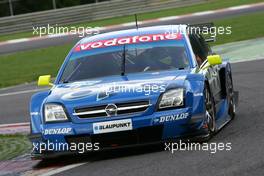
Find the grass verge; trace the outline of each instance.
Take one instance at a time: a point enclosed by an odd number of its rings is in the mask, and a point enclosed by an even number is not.
[[[139,14],[139,20],[145,20],[152,19],[169,16],[180,15],[188,13],[201,12],[199,11],[213,10],[218,9],[247,4],[251,4],[261,2],[263,2],[263,0],[208,0],[208,2],[203,3],[195,5],[178,8],[172,8],[170,9],[153,12]],[[81,26],[88,27],[104,26],[118,24],[135,21],[134,20],[134,16],[132,15],[127,15],[127,16],[112,18],[101,20],[99,20],[88,22],[70,25],[73,26]],[[34,31],[29,31],[31,32],[26,32],[18,33],[7,35],[0,35],[0,41],[2,41],[21,38],[30,37],[34,37],[32,33]]]
[[[29,151],[31,147],[31,145],[26,136],[24,135],[0,135],[0,161],[12,159],[13,158],[23,154]]]
[[[68,52],[72,46],[71,44],[66,44],[68,45],[57,46],[40,49],[29,51],[21,52],[13,54],[0,56],[0,79],[1,77],[0,87],[5,87],[22,83],[36,81],[39,75],[41,75],[49,73],[55,76],[62,63]]]
[[[36,81],[39,75],[46,74],[50,74],[55,77],[59,68],[68,52],[72,46],[70,43],[66,45],[58,46],[17,53],[8,55],[0,55],[0,79],[1,77],[0,87],[5,87],[22,83]],[[260,37],[264,37],[264,25],[263,20],[264,12],[245,15],[233,18],[215,21],[217,26],[232,26],[232,35],[226,35],[218,36],[218,41],[214,44],[221,44],[230,42],[243,40],[256,38]]]
[[[226,19],[220,20],[215,21],[215,25],[218,26],[231,26],[232,28],[232,34],[230,35],[222,35],[217,37],[217,41],[213,44],[216,45],[233,42],[262,37],[264,37],[264,25],[263,20],[264,12],[260,12],[258,13],[257,13],[246,15],[241,16],[233,18]]]

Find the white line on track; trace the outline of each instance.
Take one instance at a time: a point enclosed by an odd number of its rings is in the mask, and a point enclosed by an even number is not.
[[[244,5],[240,6],[236,6],[227,8],[229,10],[239,10],[249,8],[252,6],[250,5]]]
[[[203,12],[199,12],[191,14],[194,16],[202,16],[206,15],[213,14],[216,12],[214,11],[205,11]]]
[[[264,58],[262,57],[260,58],[253,58],[249,60],[249,59],[235,60],[232,61],[232,60],[228,62],[233,63],[238,63],[247,62],[260,60],[264,60]]]
[[[9,44],[14,43],[18,43],[23,42],[30,41],[30,38],[22,38],[20,39],[15,39],[7,41],[7,43],[11,43]]]
[[[131,22],[122,24],[120,25],[127,27],[136,25],[135,24],[135,22]],[[138,25],[140,25],[144,23],[140,21],[139,22],[138,20]]]
[[[47,35],[48,38],[54,38],[66,36],[71,34],[69,33],[62,33],[60,34],[55,34]]]
[[[0,124],[0,128],[3,127],[9,127],[22,126],[28,126],[29,124],[29,122],[24,122],[22,123],[18,123],[4,124]]]
[[[48,90],[48,88],[45,88],[41,89],[37,89],[29,90],[21,91],[6,93],[0,94],[0,97],[9,96],[13,95],[24,94],[36,92],[41,91]]]
[[[99,31],[102,31],[108,29],[105,27],[97,27],[98,32]]]
[[[160,21],[166,21],[178,19],[181,17],[179,16],[171,16],[167,17],[163,17],[158,19]]]
[[[76,163],[78,164],[73,164],[66,166],[56,169],[50,171],[46,173],[39,175],[42,176],[51,176],[62,172],[68,170],[72,169],[76,167],[78,167],[87,163]]]

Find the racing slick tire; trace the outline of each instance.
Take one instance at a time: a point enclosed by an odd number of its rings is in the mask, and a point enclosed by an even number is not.
[[[214,99],[212,95],[209,87],[208,84],[206,84],[204,92],[205,98],[204,97],[205,103],[205,111],[206,121],[205,123],[207,127],[208,131],[208,139],[209,139],[215,134],[217,130],[216,123],[216,112]]]

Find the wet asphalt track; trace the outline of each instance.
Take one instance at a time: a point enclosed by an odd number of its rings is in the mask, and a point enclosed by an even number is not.
[[[232,151],[219,151],[214,154],[206,151],[179,151],[172,154],[167,151],[163,151],[164,146],[149,146],[141,148],[134,148],[108,152],[104,152],[80,158],[72,159],[70,163],[87,162],[86,164],[63,172],[57,175],[65,176],[70,175],[109,176],[129,176],[142,175],[146,176],[151,175],[155,175],[159,176],[166,175],[193,176],[199,175],[203,176],[222,175],[231,176],[229,175],[242,176],[264,176],[264,170],[264,107],[264,78],[264,60],[255,61],[233,64],[233,75],[235,87],[240,93],[240,98],[238,111],[236,119],[231,122],[216,135],[210,142],[214,142],[218,143],[223,142],[225,143],[232,142]]]

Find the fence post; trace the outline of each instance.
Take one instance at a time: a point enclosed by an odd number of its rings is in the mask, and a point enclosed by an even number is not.
[[[9,6],[10,12],[10,16],[13,16],[14,14],[13,9],[12,2],[13,1],[9,0]]]
[[[53,9],[56,9],[56,0],[52,0],[53,5]]]

